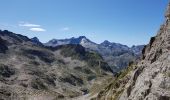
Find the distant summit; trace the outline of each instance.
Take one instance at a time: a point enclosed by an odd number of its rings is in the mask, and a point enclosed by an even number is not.
[[[73,37],[68,39],[53,39],[43,45],[55,47],[56,46],[70,44],[82,44],[88,42],[92,42],[84,36],[81,36],[77,38]]]
[[[101,45],[106,46],[110,46],[111,44],[112,43],[107,40],[105,40],[105,41],[101,43]]]
[[[40,42],[38,38],[36,37],[31,38],[32,41]]]

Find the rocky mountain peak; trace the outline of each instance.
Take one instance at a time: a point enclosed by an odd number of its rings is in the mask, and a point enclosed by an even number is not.
[[[73,45],[74,44],[81,44],[81,42],[92,42],[84,36],[78,36],[80,37],[71,39]]]
[[[36,37],[32,37],[34,38],[31,38],[31,40],[38,41],[40,40]]]
[[[105,41],[100,44],[103,45],[107,45],[107,46],[111,44],[112,43],[107,40],[105,40]]]

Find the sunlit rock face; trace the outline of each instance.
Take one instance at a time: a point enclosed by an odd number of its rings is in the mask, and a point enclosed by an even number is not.
[[[170,6],[169,4],[165,15],[166,19],[166,23],[163,24],[159,30],[156,36],[151,38],[150,42],[143,50],[143,59],[138,65],[138,67],[134,72],[131,79],[126,86],[126,88],[122,95],[120,96],[120,100],[170,100],[170,19],[169,21],[170,15]]]
[[[115,76],[115,80],[114,80],[103,90],[99,92],[96,98],[96,100],[170,100],[170,4],[169,4],[165,15],[166,19],[165,23],[161,26],[157,33],[156,37],[151,37],[149,44],[145,46],[143,50],[142,51],[142,60],[137,63],[138,64],[131,65],[125,70]]]

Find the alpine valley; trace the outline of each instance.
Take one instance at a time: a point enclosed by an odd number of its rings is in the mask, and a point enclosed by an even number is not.
[[[25,36],[4,30],[5,31],[0,31],[0,93],[0,98],[4,100],[38,100],[69,99],[81,96],[87,94],[93,90],[94,86],[102,85],[101,81],[105,81],[114,77],[112,76],[122,69],[125,68],[128,63],[134,60],[139,57],[141,50],[143,46],[133,46],[131,49],[127,46],[116,43],[111,43],[105,40],[102,44],[97,44],[82,36],[78,38],[74,38],[62,40],[52,40],[45,44],[42,43],[35,37],[31,39]],[[116,66],[109,66],[113,64]]]
[[[98,44],[83,36],[77,38],[73,37],[68,39],[53,39],[46,43],[41,43],[37,37],[31,38],[5,30],[0,30],[0,100],[170,100],[170,2],[165,13],[165,22],[160,27],[155,37],[152,37],[147,45],[140,45],[129,47],[119,43],[110,42],[106,40],[102,43]],[[32,26],[37,27],[29,29],[31,30],[42,32],[46,30],[39,25],[33,24],[19,25],[28,27]]]

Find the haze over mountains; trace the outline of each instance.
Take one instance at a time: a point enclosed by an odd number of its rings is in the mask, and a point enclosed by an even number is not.
[[[133,61],[140,57],[142,49],[143,49],[144,45],[141,45],[129,47],[125,45],[118,43],[110,42],[106,40],[103,42],[99,44],[93,42],[84,36],[81,36],[77,38],[73,37],[69,39],[53,39],[43,45],[55,47],[60,45],[73,44],[77,44],[81,45],[87,49],[88,50],[92,50],[98,52],[111,67],[113,70],[113,71],[117,72],[126,67],[130,61]]]

